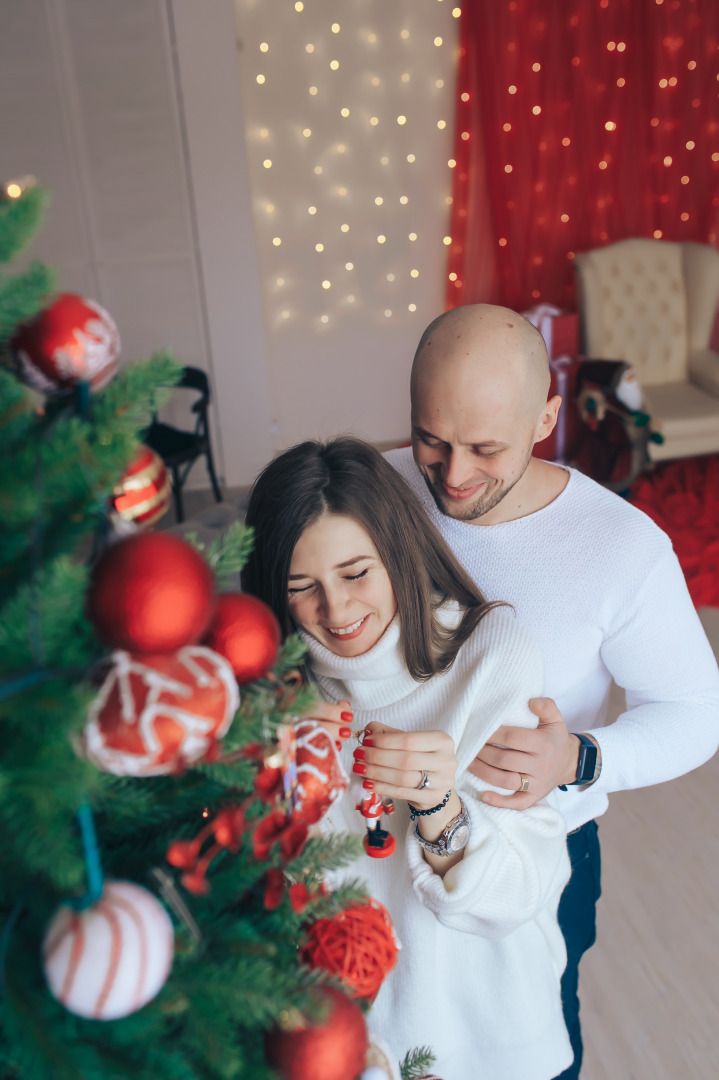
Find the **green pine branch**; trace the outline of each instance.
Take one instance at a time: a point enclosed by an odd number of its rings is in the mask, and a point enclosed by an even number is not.
[[[430,1047],[420,1047],[412,1050],[407,1053],[400,1066],[400,1071],[402,1080],[421,1080],[425,1076],[435,1060]]]

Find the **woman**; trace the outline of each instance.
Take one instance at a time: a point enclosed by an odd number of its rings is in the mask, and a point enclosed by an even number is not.
[[[402,946],[396,968],[386,979],[369,1015],[370,1027],[401,1057],[411,1046],[431,1045],[441,1080],[551,1080],[572,1062],[562,1015],[559,982],[565,961],[564,942],[556,920],[558,900],[569,873],[563,818],[546,800],[523,812],[490,807],[480,798],[488,786],[467,772],[468,765],[499,724],[537,725],[526,703],[542,691],[542,663],[537,649],[506,606],[488,604],[461,568],[404,481],[372,446],[342,437],[326,444],[304,442],[273,461],[258,478],[251,495],[246,522],[255,529],[255,549],[243,573],[243,587],[272,606],[286,634],[299,628],[307,644],[309,672],[329,706],[313,713],[328,718],[366,731],[361,747],[346,741],[340,754],[357,781],[322,821],[323,829],[364,834],[366,824],[354,807],[373,796],[393,799],[396,810],[388,826],[397,844],[390,858],[364,858],[342,874],[366,880],[369,892],[388,908]],[[369,855],[392,845],[371,829],[364,844]]]

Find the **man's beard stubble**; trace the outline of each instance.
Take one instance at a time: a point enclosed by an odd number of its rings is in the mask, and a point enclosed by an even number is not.
[[[497,506],[511,491],[523,476],[532,458],[532,446],[530,446],[521,470],[514,480],[506,488],[501,484],[480,497],[471,505],[458,513],[450,511],[441,490],[436,487],[430,475],[423,468],[421,471],[428,488],[440,512],[451,519],[467,523],[471,523],[484,516]]]

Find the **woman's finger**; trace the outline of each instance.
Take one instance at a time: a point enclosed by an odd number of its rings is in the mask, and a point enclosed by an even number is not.
[[[413,732],[406,732],[395,729],[377,730],[381,726],[373,724],[368,725],[362,742],[362,746],[369,746],[384,750],[427,753],[440,750],[448,745],[454,749],[452,740],[445,732],[437,730]]]

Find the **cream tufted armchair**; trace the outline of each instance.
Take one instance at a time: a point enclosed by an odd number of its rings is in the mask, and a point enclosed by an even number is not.
[[[719,355],[709,348],[719,294],[719,251],[699,243],[677,243],[646,239],[627,239],[577,256],[575,262],[578,278],[584,352],[588,357],[625,360],[633,366],[644,390],[646,411],[650,413],[654,428],[664,436],[663,445],[649,444],[650,459],[658,460],[719,452]]]

